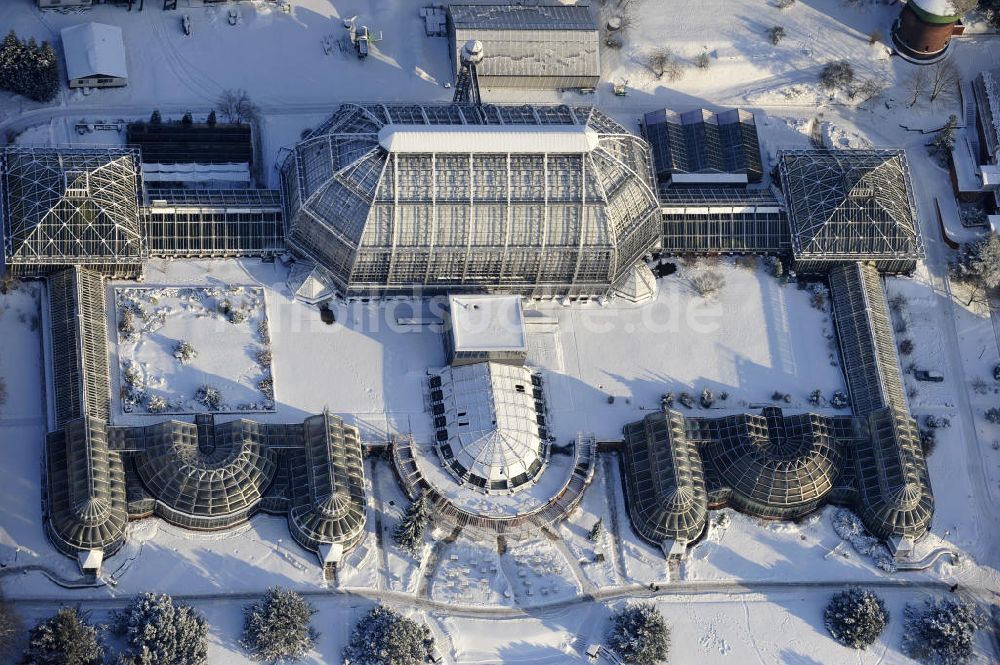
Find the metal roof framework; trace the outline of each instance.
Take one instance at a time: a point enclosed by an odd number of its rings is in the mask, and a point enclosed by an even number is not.
[[[539,381],[526,368],[499,363],[489,362],[445,368],[429,381],[430,401],[437,431],[437,450],[444,464],[461,483],[467,483],[486,492],[515,492],[528,486],[543,470],[547,460],[547,445],[542,434],[547,431],[544,401]]]
[[[924,255],[911,189],[909,171],[904,151],[895,149],[867,149],[863,150],[788,150],[779,152],[778,163],[791,226],[793,254],[796,262],[823,261],[846,261],[915,262]]]
[[[489,290],[541,295],[604,295],[655,242],[657,203],[651,184],[649,154],[644,142],[592,107],[547,106],[377,105],[347,104],[295,148],[281,167],[289,244],[328,270],[334,283],[347,295],[371,295],[411,291]],[[573,154],[526,153],[388,152],[379,144],[379,131],[392,124],[479,127],[489,136],[491,126],[519,126],[544,145],[547,126],[576,126],[598,133],[596,149]]]
[[[137,275],[146,254],[139,219],[138,151],[117,147],[50,147],[8,146],[0,154],[0,193],[2,200],[5,263],[17,273],[38,274],[66,265],[86,266],[111,274]]]

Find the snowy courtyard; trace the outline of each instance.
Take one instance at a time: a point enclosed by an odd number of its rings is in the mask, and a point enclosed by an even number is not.
[[[121,388],[118,394],[122,413],[177,414],[201,412],[244,413],[274,410],[274,392],[270,340],[263,288],[224,285],[194,288],[115,288],[117,349],[120,368],[119,379]]]

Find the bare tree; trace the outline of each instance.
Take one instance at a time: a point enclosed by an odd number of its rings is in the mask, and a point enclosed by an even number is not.
[[[675,55],[671,49],[667,47],[660,47],[646,53],[643,64],[659,79],[666,78],[671,81],[678,80],[683,75],[684,65]]]
[[[863,105],[867,103],[872,102],[880,98],[883,94],[886,88],[886,83],[875,78],[868,78],[861,83],[857,88],[854,95],[860,100],[859,105]]]
[[[253,103],[245,89],[227,89],[221,93],[218,100],[219,110],[228,122],[240,124],[251,122],[259,116],[259,108]]]
[[[954,101],[957,97],[958,88],[961,79],[959,69],[950,61],[946,60],[937,63],[930,68],[929,98],[932,104],[939,98],[945,101]]]
[[[930,74],[929,70],[923,66],[917,66],[911,73],[908,78],[906,84],[909,96],[909,100],[908,107],[913,107],[917,102],[929,84]]]

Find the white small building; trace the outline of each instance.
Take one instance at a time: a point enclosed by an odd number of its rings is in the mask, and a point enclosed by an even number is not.
[[[527,342],[521,296],[483,295],[450,295],[449,300],[449,318],[445,336],[449,361],[454,366],[483,362],[497,362],[518,366],[523,365],[527,356]]]
[[[61,32],[67,74],[70,88],[96,87],[101,88],[126,86],[128,82],[125,47],[121,27],[91,22],[64,28]]]

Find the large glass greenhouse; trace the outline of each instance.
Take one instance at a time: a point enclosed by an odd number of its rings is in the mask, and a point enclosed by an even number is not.
[[[4,258],[7,269],[17,275],[46,274],[66,265],[85,266],[112,276],[133,277],[140,275],[145,250],[140,224],[140,185],[138,152],[127,148],[10,146],[0,151],[0,193],[4,232]]]
[[[327,270],[333,283],[347,296],[450,291],[497,291],[540,296],[592,296],[609,294],[657,241],[659,213],[647,143],[592,107],[546,106],[347,104],[294,148],[281,167],[289,245]]]

